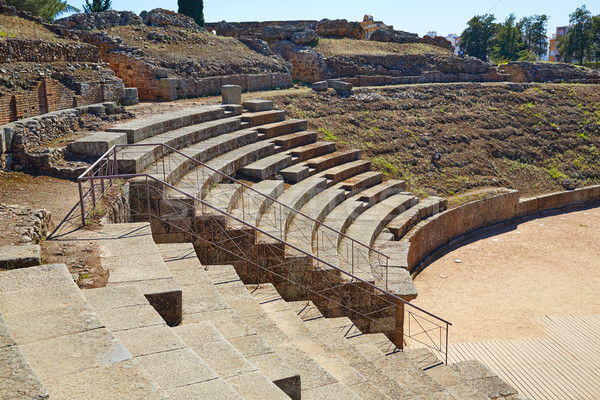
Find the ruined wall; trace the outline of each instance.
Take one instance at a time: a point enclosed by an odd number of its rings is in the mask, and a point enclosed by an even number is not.
[[[512,82],[520,83],[527,82],[565,82],[588,83],[600,83],[600,72],[590,68],[580,67],[575,65],[563,63],[531,62],[519,62],[510,62],[499,67],[505,73],[511,74],[512,78]]]
[[[0,78],[0,124],[6,123],[58,110],[109,101],[120,101],[125,95],[124,84],[112,71],[101,64],[84,63],[56,62],[54,63],[20,63],[0,64],[2,71]]]
[[[101,59],[97,48],[88,44],[82,43],[50,43],[40,40],[23,39],[9,38],[10,39],[0,41],[0,63],[25,62],[37,62],[35,63],[62,61],[87,62],[100,63]]]

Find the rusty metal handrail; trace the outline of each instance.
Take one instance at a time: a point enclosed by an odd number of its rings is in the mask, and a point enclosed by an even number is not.
[[[111,152],[116,153],[116,147],[115,145],[82,174],[78,178],[82,216],[82,222],[85,226],[86,213],[84,207],[85,198],[82,186],[83,182],[87,181],[91,181],[92,187],[91,192],[93,197],[95,192],[93,186],[94,180],[100,180],[104,191],[104,186],[103,181],[108,180],[110,185],[113,180],[120,179],[145,178],[147,186],[149,179],[164,186],[215,211],[216,213],[221,214],[282,244],[332,269],[349,278],[351,282],[358,282],[379,294],[407,307],[411,310],[415,310],[427,315],[434,319],[439,324],[437,329],[444,329],[446,333],[445,357],[447,364],[448,340],[448,335],[449,327],[452,323],[397,296],[369,282],[362,279],[343,269],[308,252],[249,223],[244,220],[237,217],[206,202],[196,196],[190,194],[150,174],[143,173],[135,174],[119,174],[91,176],[85,176],[104,161],[109,160],[110,162],[110,157],[104,158]],[[269,197],[261,193],[248,187],[255,192],[261,195]],[[412,312],[407,310],[409,314],[409,321]],[[230,177],[217,171],[215,171],[231,179]],[[440,346],[440,352],[445,351]],[[94,206],[97,199],[93,199]],[[296,212],[293,208],[286,207]],[[116,159],[114,167],[116,167]]]

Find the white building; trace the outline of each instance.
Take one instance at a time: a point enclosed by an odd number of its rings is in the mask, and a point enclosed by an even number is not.
[[[455,34],[452,33],[448,35],[444,38],[451,42],[452,45],[454,46],[455,50],[454,49],[455,54],[459,54],[460,52],[460,43],[461,37]]]

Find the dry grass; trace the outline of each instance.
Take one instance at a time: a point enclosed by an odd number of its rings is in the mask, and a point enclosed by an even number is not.
[[[60,36],[56,35],[37,23],[14,16],[0,15],[0,40],[6,40],[7,38],[30,39],[37,39],[49,42],[65,42],[66,40]]]
[[[266,57],[254,52],[234,38],[222,37],[206,33],[171,27],[124,26],[108,29],[106,33],[117,35],[123,39],[126,44],[141,48],[153,58],[162,59],[179,59],[183,60],[194,59],[200,59],[208,63],[213,62],[218,63],[228,60],[262,58]],[[162,41],[153,41],[148,39],[148,34],[153,31],[166,35],[169,39]]]
[[[341,55],[378,55],[401,54],[449,54],[449,51],[436,46],[418,43],[410,44],[403,44],[347,39],[325,39],[321,38],[315,49],[325,57]]]

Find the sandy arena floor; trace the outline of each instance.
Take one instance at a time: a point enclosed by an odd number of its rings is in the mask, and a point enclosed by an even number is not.
[[[420,296],[412,302],[453,323],[450,332],[451,342],[459,342],[544,336],[544,331],[532,321],[543,315],[589,314],[600,313],[600,207],[596,207],[532,220],[499,228],[452,251],[427,267],[414,281]]]

